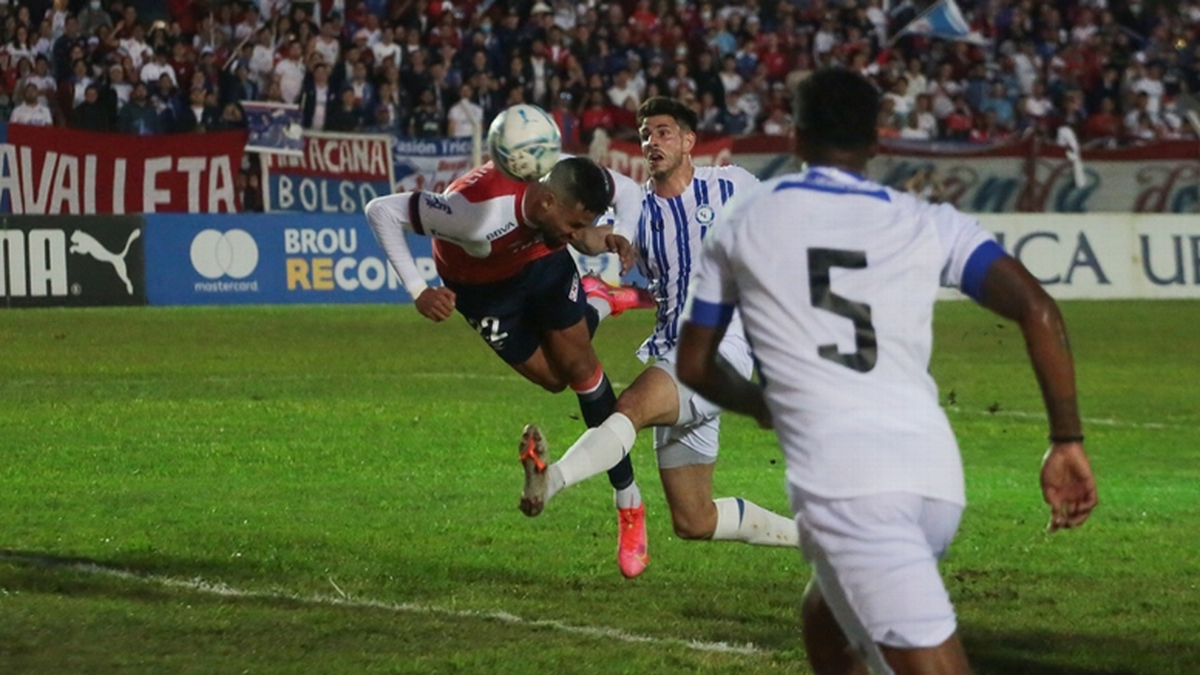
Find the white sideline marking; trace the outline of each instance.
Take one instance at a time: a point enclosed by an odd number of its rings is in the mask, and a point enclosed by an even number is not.
[[[330,579],[339,596],[332,596],[316,594],[305,596],[285,591],[255,591],[241,589],[196,578],[189,580],[153,575],[144,575],[89,563],[54,564],[53,567],[137,582],[154,584],[165,587],[183,589],[203,594],[242,599],[286,600],[311,605],[371,609],[410,614],[433,614],[455,618],[483,619],[524,626],[549,628],[567,633],[631,643],[683,647],[690,650],[748,655],[766,655],[770,653],[751,644],[736,644],[658,637],[630,633],[619,629],[595,626],[581,626],[548,619],[530,620],[507,612],[464,610],[410,603],[391,603],[368,599],[356,599],[346,594]],[[0,559],[18,562],[34,562],[27,557],[0,555]]]
[[[1084,424],[1090,425],[1160,430],[1165,429],[1183,429],[1188,427],[1184,425],[1152,422],[1142,423],[1106,418],[1085,418],[1081,420]],[[948,413],[965,414],[970,414],[978,416],[1000,416],[1024,419],[1046,420],[1046,412],[1031,412],[1001,409],[993,412],[987,410],[965,409],[957,407],[944,407]]]

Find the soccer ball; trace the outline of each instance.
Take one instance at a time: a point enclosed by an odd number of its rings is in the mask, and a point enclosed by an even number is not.
[[[554,120],[542,109],[534,105],[520,104],[507,108],[496,117],[489,128],[487,142],[490,156],[496,167],[508,177],[522,181],[535,181],[550,172],[561,154],[561,134]]]

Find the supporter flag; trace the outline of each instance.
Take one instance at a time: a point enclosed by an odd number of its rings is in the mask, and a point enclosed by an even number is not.
[[[932,37],[955,41],[964,41],[976,44],[984,44],[988,41],[976,31],[972,31],[955,0],[938,0],[904,27],[892,38],[892,42],[906,35],[915,35]]]
[[[249,134],[246,151],[287,155],[298,157],[303,156],[304,145],[303,130],[301,123],[301,112],[298,106],[279,103],[244,101],[242,104]]]

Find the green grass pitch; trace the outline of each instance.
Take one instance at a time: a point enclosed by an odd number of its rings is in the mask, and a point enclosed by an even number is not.
[[[627,582],[616,571],[612,494],[602,477],[563,493],[535,520],[516,510],[521,481],[516,449],[523,423],[543,423],[556,457],[582,430],[573,396],[544,393],[509,371],[459,319],[433,326],[408,307],[345,307],[46,310],[0,313],[0,673],[806,673],[796,604],[809,572],[796,551],[681,541],[672,535],[646,432],[633,453],[649,512],[651,564],[643,577]],[[1048,535],[1036,477],[1047,427],[1018,329],[967,303],[944,303],[938,308],[933,371],[965,456],[970,506],[943,569],[975,669],[981,674],[1200,674],[1200,443],[1200,302],[1064,302],[1077,360],[1087,443],[1099,481],[1101,504],[1084,529]],[[727,417],[715,488],[718,495],[739,495],[784,512],[783,466],[773,436],[743,419]],[[631,354],[652,324],[644,311],[603,323],[596,344],[614,381],[628,384],[641,367]]]

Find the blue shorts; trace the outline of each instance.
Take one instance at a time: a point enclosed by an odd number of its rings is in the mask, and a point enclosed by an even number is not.
[[[456,309],[505,362],[514,365],[526,362],[541,345],[543,332],[570,328],[586,317],[587,298],[581,287],[580,278],[573,255],[565,248],[530,263],[517,275],[500,281],[484,284],[445,283],[456,295]]]

